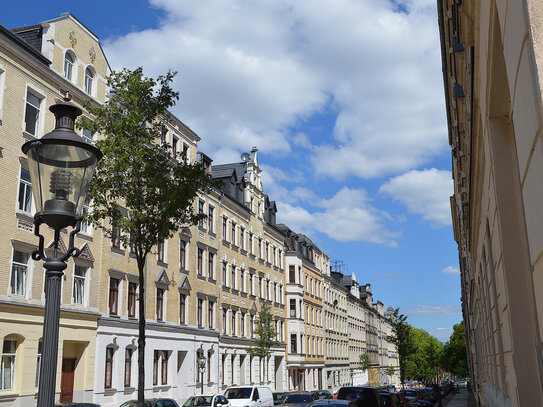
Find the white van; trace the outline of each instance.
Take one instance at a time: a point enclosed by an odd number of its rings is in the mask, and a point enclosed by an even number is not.
[[[273,407],[274,405],[271,388],[264,386],[235,386],[233,387],[229,387],[225,390],[224,395],[229,401],[232,407]]]

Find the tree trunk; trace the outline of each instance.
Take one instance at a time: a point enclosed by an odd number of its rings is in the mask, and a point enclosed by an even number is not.
[[[145,385],[145,277],[144,273],[145,259],[145,255],[143,259],[137,258],[138,265],[139,277],[139,300],[138,304],[139,312],[139,324],[138,347],[138,407],[144,407]]]

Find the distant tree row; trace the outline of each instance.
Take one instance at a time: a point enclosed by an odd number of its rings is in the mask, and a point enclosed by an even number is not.
[[[406,322],[407,317],[399,312],[398,308],[393,316],[393,335],[396,341],[399,356],[400,372],[401,381],[409,380],[430,381],[434,380],[445,372],[458,377],[468,377],[468,368],[464,327],[464,322],[454,325],[452,334],[448,342],[442,343],[425,331],[414,327]]]

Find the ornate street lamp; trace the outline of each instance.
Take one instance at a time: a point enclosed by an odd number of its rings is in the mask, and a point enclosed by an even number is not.
[[[22,147],[23,153],[27,155],[34,199],[36,207],[36,213],[34,217],[35,234],[39,239],[39,248],[31,254],[35,261],[43,260],[46,271],[45,286],[45,308],[43,332],[43,348],[39,382],[38,407],[52,407],[54,403],[57,363],[60,309],[61,279],[67,266],[65,261],[80,254],[80,250],[74,246],[74,237],[80,230],[82,218],[81,213],[95,168],[97,161],[103,156],[99,149],[86,142],[74,132],[74,121],[83,111],[69,102],[68,94],[64,103],[58,103],[50,107],[55,116],[55,129],[38,140],[27,141]],[[44,246],[44,236],[40,234],[39,228],[43,222],[54,230],[54,241],[52,257],[46,256]],[[69,226],[73,228],[69,238],[69,246],[64,256],[59,254],[60,231]]]
[[[201,377],[201,394],[203,394],[204,382],[204,374],[206,370],[206,359],[202,352],[199,356],[198,359],[198,364]]]

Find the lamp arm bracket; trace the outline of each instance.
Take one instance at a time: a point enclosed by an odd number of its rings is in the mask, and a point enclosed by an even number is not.
[[[80,249],[74,246],[74,242],[75,236],[80,231],[82,218],[80,215],[76,220],[74,228],[70,234],[69,239],[69,246],[66,253],[62,258],[61,260],[64,261],[68,260],[69,258],[73,256],[74,258],[78,257],[81,253]]]
[[[43,260],[47,260],[47,258],[44,252],[44,236],[40,234],[39,229],[42,222],[41,220],[34,220],[34,233],[39,239],[39,241],[38,250],[33,251],[31,255],[32,259],[36,261]]]

